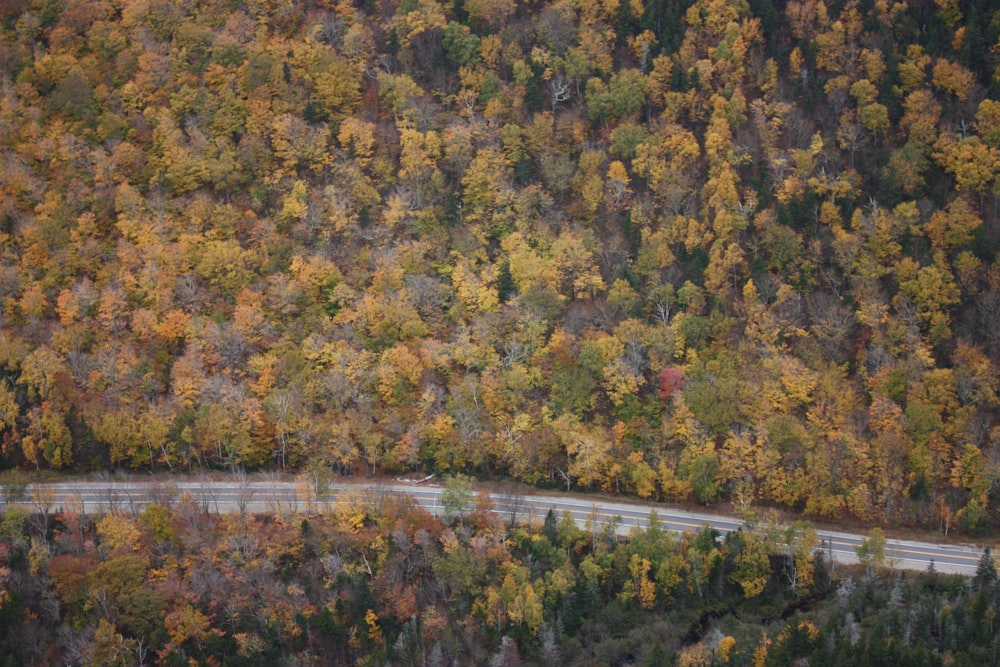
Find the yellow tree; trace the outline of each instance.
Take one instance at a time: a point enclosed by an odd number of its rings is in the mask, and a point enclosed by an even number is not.
[[[622,590],[619,594],[619,598],[626,602],[636,599],[644,609],[651,609],[655,606],[657,598],[657,586],[650,577],[651,562],[639,554],[633,554],[628,564],[628,570],[631,577],[624,582]]]
[[[876,396],[869,409],[869,425],[876,436],[865,446],[858,446],[854,451],[863,472],[858,481],[869,482],[867,488],[870,495],[852,509],[860,518],[870,511],[875,511],[882,520],[891,521],[895,514],[899,511],[907,478],[907,462],[913,446],[912,440],[903,428],[904,422],[902,410],[896,403],[883,396]]]
[[[745,530],[738,533],[737,550],[734,560],[737,569],[729,575],[729,580],[740,586],[746,598],[753,598],[759,596],[764,590],[771,576],[771,569],[769,557],[769,547],[763,535],[751,530]]]
[[[20,407],[18,406],[15,393],[7,381],[0,381],[0,425],[6,430],[11,430],[16,427],[18,418],[20,413]]]
[[[29,421],[27,431],[22,440],[22,450],[29,461],[39,466],[43,461],[56,470],[73,464],[72,437],[66,423],[63,414],[55,409],[50,401],[43,401],[40,406],[32,409],[28,414]]]
[[[44,346],[36,349],[27,354],[21,363],[21,373],[20,380],[27,386],[29,399],[34,400],[47,400],[52,397],[59,381],[59,377],[67,371],[63,358],[49,347]]]
[[[685,211],[692,198],[692,194],[697,189],[695,185],[699,172],[698,166],[701,155],[701,147],[695,136],[688,130],[678,124],[666,124],[660,131],[652,135],[638,145],[632,163],[636,175],[645,179],[649,190],[657,201],[661,202],[672,214],[679,214]]]
[[[746,261],[746,254],[737,242],[726,242],[720,239],[712,244],[709,255],[709,264],[705,271],[705,288],[710,291],[725,295],[730,294],[738,289],[738,284],[742,276]]]
[[[551,259],[532,247],[521,232],[513,232],[503,239],[501,247],[507,254],[511,278],[520,294],[524,295],[535,289],[544,289],[555,295],[561,300],[566,299],[560,292],[562,285],[562,275],[559,269]],[[576,244],[566,249],[570,251],[577,248]]]
[[[936,253],[933,265],[921,267],[907,257],[901,260],[897,268],[897,274],[900,285],[900,293],[911,299],[917,307],[918,314],[926,322],[932,343],[936,344],[951,337],[950,325],[950,309],[959,303],[961,295],[945,258],[941,252]]]
[[[399,292],[379,291],[368,289],[351,306],[337,315],[336,320],[354,325],[375,347],[389,347],[399,342],[425,335],[428,329],[413,304],[407,299],[405,289]]]
[[[611,469],[611,440],[605,430],[595,425],[584,423],[574,416],[566,414],[559,417],[552,424],[564,447],[569,460],[567,475],[586,488],[590,488],[603,482],[607,471]]]
[[[1000,102],[989,99],[983,99],[976,112],[975,128],[984,143],[993,148],[1000,148]]]
[[[105,515],[96,522],[96,531],[102,547],[109,551],[135,552],[141,547],[141,532],[133,519],[118,513],[114,512]]]
[[[552,243],[552,260],[561,277],[560,292],[564,294],[568,292],[571,298],[576,299],[591,298],[606,288],[591,247],[580,235],[565,231]]]
[[[494,312],[500,305],[498,290],[495,285],[496,273],[495,267],[489,264],[479,267],[475,267],[467,260],[458,261],[450,274],[455,293],[470,316],[478,312]]]
[[[907,131],[909,140],[915,142],[922,147],[928,148],[934,145],[938,135],[938,123],[941,113],[941,105],[928,89],[919,89],[910,93],[904,100],[904,114],[900,121],[900,127]]]
[[[166,614],[165,625],[170,639],[169,646],[183,654],[185,644],[188,644],[200,652],[205,642],[213,635],[213,629],[209,618],[189,603],[183,603]]]
[[[954,199],[942,210],[936,210],[922,230],[931,242],[933,249],[943,251],[947,253],[967,244],[974,238],[974,233],[982,224],[982,219],[970,201],[968,196],[962,196]]]
[[[347,117],[340,125],[337,137],[338,141],[349,159],[353,159],[360,167],[365,168],[371,164],[376,149],[375,127],[373,123],[363,121],[354,117]]]
[[[331,136],[330,128],[324,123],[311,125],[300,117],[289,112],[273,118],[270,129],[274,155],[280,162],[281,168],[268,178],[273,183],[280,183],[284,177],[295,176],[300,167],[304,167],[314,172],[319,172],[330,163],[329,147]]]
[[[444,175],[436,165],[441,156],[443,143],[436,131],[421,132],[407,123],[397,123],[400,139],[400,151],[398,176],[400,187],[404,189],[408,205],[411,210],[423,208],[435,194],[443,191],[445,186]]]
[[[938,57],[934,64],[932,72],[932,82],[935,86],[952,94],[960,101],[966,101],[975,79],[975,75],[961,65],[953,61]]]
[[[492,236],[497,230],[492,228],[496,212],[502,212],[510,198],[512,188],[511,183],[512,176],[510,160],[502,150],[491,148],[482,148],[475,155],[461,179],[463,190],[462,198],[463,202],[462,213],[463,219],[478,223],[484,226],[483,232]]]
[[[961,192],[984,192],[995,186],[1000,160],[1000,149],[985,143],[977,136],[961,138],[946,132],[941,134],[934,146],[933,158],[948,172],[954,175],[957,189]]]

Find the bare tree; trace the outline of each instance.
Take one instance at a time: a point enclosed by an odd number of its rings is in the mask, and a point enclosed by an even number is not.
[[[165,508],[171,507],[175,502],[179,496],[178,489],[175,483],[156,480],[147,488],[147,497],[150,503],[155,503]]]
[[[549,82],[549,86],[552,102],[551,107],[554,115],[557,105],[570,99],[570,86],[569,82],[560,76],[554,76]]]
[[[47,531],[49,514],[53,507],[54,503],[54,491],[52,487],[45,485],[32,485],[31,490],[31,504],[35,511],[32,517],[32,528],[36,536],[43,538]]]
[[[525,496],[522,486],[518,483],[510,480],[506,480],[500,484],[498,491],[498,508],[503,510],[507,515],[509,519],[509,526],[512,530],[517,522],[519,515],[527,510],[527,505]]]
[[[244,468],[241,466],[233,472],[236,488],[236,502],[240,515],[246,516],[248,508],[253,498],[254,491]]]
[[[548,623],[543,623],[539,629],[538,636],[540,647],[540,652],[543,664],[552,665],[557,665],[561,663],[561,657],[555,631]]]

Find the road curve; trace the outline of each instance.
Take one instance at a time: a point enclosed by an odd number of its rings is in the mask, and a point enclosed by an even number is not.
[[[418,504],[435,513],[443,512],[440,499],[444,488],[427,484],[332,484],[318,496],[314,486],[304,481],[263,480],[236,477],[232,480],[160,481],[121,479],[34,484],[28,486],[21,502],[40,512],[57,512],[71,509],[87,513],[98,513],[114,510],[136,512],[151,502],[170,504],[187,497],[212,513],[230,513],[244,511],[252,513],[276,513],[319,510],[351,495],[405,494],[413,497]],[[601,499],[587,500],[561,495],[525,495],[491,493],[495,512],[517,522],[540,521],[550,509],[560,516],[566,511],[582,526],[589,522],[613,526],[618,534],[626,535],[635,528],[646,528],[651,512],[656,511],[662,529],[678,532],[695,531],[708,525],[723,534],[741,529],[741,522],[731,517],[686,511],[662,505],[612,503]],[[892,566],[899,569],[927,570],[932,562],[936,571],[972,575],[982,555],[982,547],[975,545],[948,545],[888,539],[885,555]],[[822,530],[818,532],[827,559],[835,563],[857,563],[856,549],[864,539],[862,535]]]

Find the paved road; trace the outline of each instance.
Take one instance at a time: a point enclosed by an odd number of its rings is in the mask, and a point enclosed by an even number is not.
[[[389,485],[333,484],[319,499],[310,483],[236,478],[232,480],[180,481],[166,483],[141,480],[110,480],[91,482],[72,482],[30,485],[23,501],[37,510],[50,512],[71,509],[92,513],[112,510],[137,511],[150,502],[171,503],[188,496],[208,511],[222,513],[244,511],[255,513],[295,512],[319,509],[349,495],[407,494],[433,512],[443,512],[440,500],[443,487],[432,485],[395,484]],[[663,529],[680,532],[701,530],[706,523],[723,534],[740,529],[741,523],[734,518],[704,513],[693,513],[664,506],[613,503],[602,500],[584,500],[569,496],[492,494],[496,513],[520,521],[540,521],[550,508],[558,515],[568,511],[581,526],[590,521],[613,525],[619,534],[626,535],[634,528],[647,526],[650,513],[655,510]],[[945,545],[889,539],[885,553],[894,566],[901,569],[926,570],[932,561],[937,572],[974,574],[983,547],[974,545]],[[857,563],[856,548],[865,536],[823,530],[818,532],[829,560],[839,563]]]

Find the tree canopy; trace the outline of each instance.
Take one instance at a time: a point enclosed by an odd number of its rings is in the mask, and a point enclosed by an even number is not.
[[[1000,73],[1000,13],[985,0],[930,3],[699,0],[490,2],[137,2],[16,0],[0,5],[0,451],[3,466],[59,470],[324,468],[341,472],[462,474],[671,500],[758,502],[818,516],[977,531],[996,526],[1000,461],[997,382],[1000,353]],[[199,619],[186,612],[174,620],[198,636]]]

